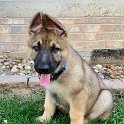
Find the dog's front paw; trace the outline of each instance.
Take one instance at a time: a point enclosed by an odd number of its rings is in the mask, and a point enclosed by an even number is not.
[[[85,118],[84,120],[84,124],[88,124],[88,119]]]
[[[40,116],[36,118],[36,121],[43,122],[48,120],[42,116]]]
[[[50,118],[48,118],[45,116],[40,116],[36,118],[36,121],[42,122],[46,122],[50,120]]]

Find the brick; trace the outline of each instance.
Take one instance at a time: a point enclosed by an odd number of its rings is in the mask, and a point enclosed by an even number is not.
[[[72,45],[75,49],[79,51],[86,50],[83,54],[87,57],[89,57],[91,53],[87,52],[86,51],[88,51],[92,49],[96,49],[101,48],[101,49],[106,48],[124,48],[124,17],[84,17],[82,18],[59,18],[60,22],[61,22],[67,27],[69,34],[69,40]],[[14,49],[18,49],[23,50],[23,48],[21,48],[21,44],[27,44],[28,35],[27,34],[27,30],[30,22],[30,18],[0,18],[0,29],[1,27],[0,34],[0,45],[6,45],[7,46],[5,47],[0,48],[0,52],[4,48],[4,50],[14,50],[13,46],[16,45],[18,45],[19,46]],[[8,44],[9,47],[7,47]],[[20,49],[19,47],[20,45]]]
[[[101,25],[84,25],[84,32],[100,32],[101,28]]]
[[[99,31],[104,32],[124,32],[124,25],[102,25],[101,24],[100,29]]]
[[[124,33],[98,33],[97,35],[97,39],[95,40],[123,40],[124,38]]]
[[[16,25],[1,25],[0,28],[0,30],[1,28],[0,33],[12,33],[10,34],[15,33],[22,33],[23,34],[28,33],[28,26]]]
[[[97,23],[99,24],[103,24],[101,23],[106,24],[124,24],[124,17],[99,17],[98,19],[97,17]]]
[[[88,25],[84,24],[86,25],[73,25],[67,26],[68,31],[71,33],[78,33],[87,32],[91,33],[100,32],[124,32],[124,25],[96,25],[92,24]]]
[[[69,41],[72,41],[70,42],[75,41],[86,41],[84,40],[88,41],[87,40],[91,41],[95,41],[97,38],[97,33],[70,33],[69,36]]]
[[[96,24],[97,23],[97,19],[99,18],[95,17],[97,18],[93,17],[84,17],[84,24]]]
[[[106,41],[106,48],[124,48],[124,40],[122,41]]]
[[[84,26],[83,25],[77,26],[79,25],[69,25],[71,26],[67,26],[67,28],[68,32],[73,33],[79,33],[84,32]]]
[[[76,20],[72,19],[60,19],[58,18],[61,23],[65,25],[72,25],[76,23],[74,21]]]
[[[2,41],[0,42],[13,42],[20,43],[21,42],[26,43],[28,38],[28,35],[24,35],[20,34],[21,35],[9,34],[6,34],[2,35]]]
[[[21,51],[22,50],[23,51],[27,49],[27,45],[22,43],[21,44],[17,43],[16,44],[8,43],[2,43],[4,44],[0,44],[0,52],[11,51]]]
[[[67,19],[67,20],[63,19],[62,20],[62,21],[61,20],[60,18],[60,21],[66,24],[69,25],[67,24],[124,24],[124,17],[82,17],[84,18],[80,18],[76,19],[77,18],[73,19]],[[70,23],[69,22],[68,20],[69,20],[70,20]]]
[[[82,42],[70,42],[71,46],[75,49],[79,51],[81,51],[83,47],[83,46]]]
[[[0,24],[16,24],[25,25],[29,25],[31,19],[29,18],[0,18]]]
[[[97,25],[93,24],[87,25],[85,24],[83,28],[84,28],[84,32],[92,32],[90,33],[95,32],[124,32],[124,25]]]
[[[84,40],[85,37],[83,33],[82,34],[80,33],[81,34],[75,33],[70,33],[68,36],[70,42],[75,41],[80,41]]]
[[[84,17],[84,24],[124,24],[124,17]]]
[[[78,18],[70,19],[72,18],[66,19],[62,18],[64,19],[59,19],[61,23],[62,22],[64,24],[68,25],[72,24],[70,25],[77,24],[96,24],[97,22],[97,18],[95,17],[81,17],[83,18]]]
[[[67,18],[56,18],[59,19],[60,22],[66,25],[81,24],[124,24],[124,17],[85,17],[81,18],[73,18],[75,19],[70,18],[66,19]],[[0,18],[0,24],[24,24],[28,25],[30,22],[31,18]]]
[[[95,41],[96,41],[97,37],[97,33],[84,33],[84,40]]]
[[[85,18],[78,18],[70,19],[72,18],[66,19],[62,18],[64,19],[59,19],[60,22],[66,25],[70,25],[79,24],[90,24],[88,23],[92,24],[96,23],[97,19],[95,18],[86,17],[88,18],[83,17]],[[94,20],[94,21],[93,22],[93,20]]]
[[[98,41],[94,42],[88,41],[84,41],[83,44],[83,49],[91,50],[94,49],[101,49],[105,48],[105,42],[103,41]]]
[[[81,19],[74,19],[74,24],[84,24],[84,18],[79,18]]]

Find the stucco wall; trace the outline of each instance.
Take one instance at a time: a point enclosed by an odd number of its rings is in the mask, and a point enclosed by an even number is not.
[[[64,17],[74,18],[78,18],[86,16],[124,16],[124,0],[1,0],[0,3],[0,17],[32,17],[33,14],[40,10],[41,10],[55,17],[59,17],[66,18]]]

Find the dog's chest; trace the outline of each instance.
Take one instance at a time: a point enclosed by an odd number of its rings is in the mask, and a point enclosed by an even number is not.
[[[69,101],[69,98],[68,93],[66,88],[61,85],[60,85],[56,83],[53,83],[49,86],[51,87],[48,87],[49,92],[50,90],[51,95],[58,105],[62,105],[63,107],[67,107],[68,109],[69,103],[68,105]]]

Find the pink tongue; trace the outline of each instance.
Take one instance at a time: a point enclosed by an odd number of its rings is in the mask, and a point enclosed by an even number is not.
[[[50,74],[41,74],[39,84],[40,82],[40,86],[45,87],[49,85],[50,81]]]

